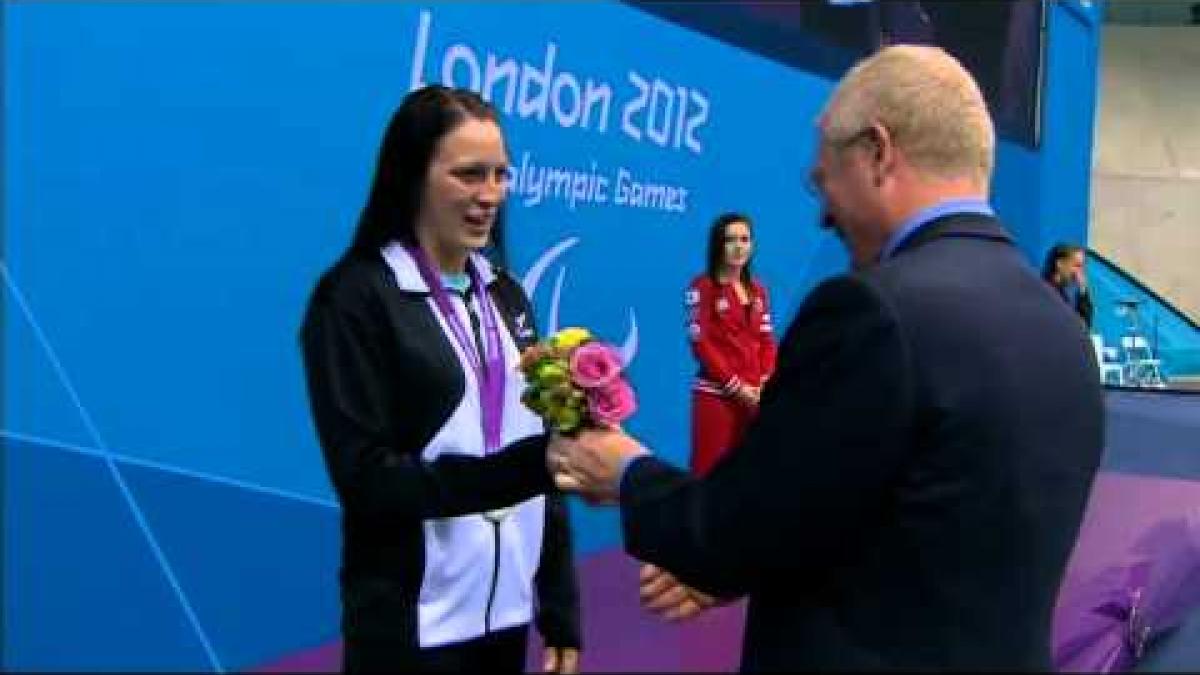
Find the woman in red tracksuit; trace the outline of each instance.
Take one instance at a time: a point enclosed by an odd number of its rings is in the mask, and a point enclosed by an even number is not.
[[[706,273],[693,280],[686,292],[689,338],[700,367],[693,386],[691,468],[694,474],[705,475],[730,446],[738,441],[757,411],[759,392],[775,367],[776,351],[766,290],[751,274],[750,261],[753,245],[750,221],[745,215],[726,213],[717,218],[710,229]]]

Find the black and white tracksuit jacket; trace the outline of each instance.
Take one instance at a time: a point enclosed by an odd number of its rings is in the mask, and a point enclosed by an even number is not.
[[[438,311],[413,259],[401,245],[390,245],[377,256],[348,256],[330,269],[315,289],[301,332],[310,403],[326,464],[343,509],[342,630],[347,639],[395,639],[415,649],[451,644],[534,621],[549,646],[579,647],[578,591],[565,505],[545,467],[546,438],[542,421],[519,402],[524,383],[516,365],[520,350],[536,340],[531,306],[520,285],[478,255],[473,256],[505,329],[500,331],[508,369],[500,451],[485,457],[476,375]],[[449,293],[465,327],[474,325],[461,296]],[[514,507],[500,524],[487,520],[481,512],[501,507]]]

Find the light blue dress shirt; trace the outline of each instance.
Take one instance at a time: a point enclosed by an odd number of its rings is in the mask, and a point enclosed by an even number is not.
[[[901,245],[925,225],[941,217],[954,214],[976,214],[994,216],[994,212],[990,205],[984,200],[972,198],[944,200],[943,201],[921,210],[909,218],[892,234],[880,255],[880,261],[889,259]]]

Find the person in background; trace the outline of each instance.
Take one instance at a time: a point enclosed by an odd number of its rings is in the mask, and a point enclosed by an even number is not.
[[[689,465],[695,474],[703,476],[742,435],[756,412],[761,389],[774,369],[776,353],[767,293],[764,286],[752,275],[753,234],[750,219],[739,213],[724,213],[714,221],[709,230],[706,271],[689,284],[685,298],[690,344],[700,366],[692,388],[692,452]]]
[[[544,666],[547,672],[577,672],[580,642],[578,592],[565,506],[544,465],[547,440],[542,421],[519,402],[524,380],[516,366],[521,349],[536,341],[531,306],[520,285],[478,252],[488,247],[503,251],[494,238],[507,187],[508,155],[495,110],[473,92],[433,85],[409,93],[393,115],[384,136],[370,193],[349,250],[320,278],[305,310],[301,340],[310,404],[328,472],[342,508],[342,624],[345,672],[523,672],[529,625],[535,624],[546,643]]]
[[[1073,308],[1083,321],[1086,327],[1091,328],[1093,322],[1094,308],[1088,289],[1085,267],[1085,252],[1082,247],[1068,243],[1058,243],[1049,250],[1043,266],[1042,276],[1045,281],[1052,286],[1059,296]]]

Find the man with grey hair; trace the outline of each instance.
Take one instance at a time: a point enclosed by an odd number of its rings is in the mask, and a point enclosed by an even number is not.
[[[646,606],[674,619],[695,614],[718,598],[749,597],[742,670],[845,669],[1050,669],[1051,613],[1102,452],[1102,391],[1082,325],[1026,262],[986,202],[996,140],[980,89],[957,61],[937,47],[891,46],[862,62],[844,76],[819,120],[819,152],[810,177],[824,204],[823,224],[836,230],[851,253],[854,270],[818,285],[802,305],[780,345],[777,372],[762,392],[759,416],[740,443],[703,479],[693,478],[656,458],[617,428],[552,440],[546,461],[560,485],[594,503],[619,502],[626,551],[646,563],[641,591]]]

